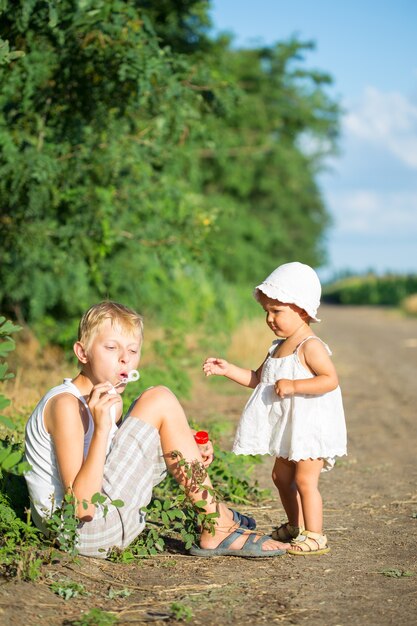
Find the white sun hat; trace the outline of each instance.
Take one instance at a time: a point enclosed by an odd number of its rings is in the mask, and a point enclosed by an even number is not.
[[[279,266],[259,285],[254,290],[254,296],[259,302],[260,292],[261,292],[271,299],[284,303],[290,303],[298,306],[307,312],[312,321],[321,322],[317,317],[317,311],[320,305],[321,289],[320,281],[316,272],[310,266],[297,262],[291,262]]]

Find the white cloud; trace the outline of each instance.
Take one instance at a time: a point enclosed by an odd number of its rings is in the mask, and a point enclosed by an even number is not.
[[[347,133],[364,141],[369,142],[389,151],[410,168],[417,169],[417,107],[402,94],[394,92],[384,93],[373,87],[367,87],[360,103],[347,114],[344,120],[344,128]]]
[[[339,233],[363,235],[400,235],[417,236],[417,192],[407,192],[397,191],[386,193],[365,189],[354,189],[349,191],[327,192],[327,202],[335,221],[335,227]]]

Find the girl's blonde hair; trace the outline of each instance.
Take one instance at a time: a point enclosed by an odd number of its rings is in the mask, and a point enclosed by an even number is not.
[[[128,334],[134,334],[139,336],[140,343],[142,343],[143,337],[143,320],[142,316],[132,309],[114,301],[104,301],[90,307],[83,315],[80,321],[78,331],[78,340],[84,347],[84,349],[88,349],[95,335],[105,320],[110,318],[112,326],[117,323],[121,326],[122,330]]]

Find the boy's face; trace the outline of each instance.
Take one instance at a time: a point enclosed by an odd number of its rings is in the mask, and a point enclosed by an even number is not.
[[[276,336],[285,338],[290,337],[302,324],[302,322],[307,322],[308,316],[303,309],[293,304],[283,303],[279,301],[271,299],[263,295],[260,298],[260,302],[266,313],[266,323]]]
[[[91,376],[93,384],[109,381],[114,385],[118,383],[129,374],[132,369],[136,369],[139,363],[140,357],[141,340],[138,334],[127,333],[116,323],[112,324],[111,319],[106,319],[98,329],[85,353],[85,359],[81,360],[84,365],[82,370]],[[120,393],[123,389],[122,385],[117,389]]]

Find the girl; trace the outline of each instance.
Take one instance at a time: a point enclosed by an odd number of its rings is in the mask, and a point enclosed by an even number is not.
[[[242,385],[255,389],[244,410],[239,423],[233,448],[236,454],[269,454],[276,457],[272,477],[279,492],[282,504],[289,520],[274,530],[272,536],[279,541],[291,541],[290,555],[311,555],[324,554],[330,550],[322,528],[322,501],[318,486],[320,472],[330,470],[335,462],[335,457],[346,455],[346,429],[341,395],[336,371],[330,357],[331,351],[310,329],[310,321],[320,322],[316,316],[322,289],[317,275],[311,267],[297,262],[281,265],[255,289],[254,295],[266,312],[266,324],[279,339],[274,341],[265,360],[256,371],[240,368],[220,358],[209,357],[202,366],[206,375],[222,375]]]

